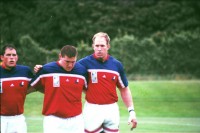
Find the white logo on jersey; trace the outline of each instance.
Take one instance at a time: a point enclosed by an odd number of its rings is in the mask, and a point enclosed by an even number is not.
[[[11,84],[10,87],[14,87],[14,84]]]
[[[69,79],[66,79],[66,82],[69,82]]]
[[[103,74],[103,78],[106,78],[105,74],[104,76]]]

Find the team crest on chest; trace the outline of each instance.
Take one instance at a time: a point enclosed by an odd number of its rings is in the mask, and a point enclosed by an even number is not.
[[[23,87],[24,86],[24,82],[23,80],[20,84],[20,87]]]
[[[75,82],[77,85],[79,83],[79,79],[76,79]]]

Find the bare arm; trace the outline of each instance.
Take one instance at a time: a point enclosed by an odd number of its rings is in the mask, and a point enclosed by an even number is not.
[[[40,92],[44,94],[44,90],[42,89],[35,89],[34,87],[30,86],[29,87],[27,90],[27,94],[29,94],[33,92],[37,92],[36,91]]]
[[[131,131],[132,129],[137,127],[137,122],[136,115],[134,110],[134,106],[132,98],[132,95],[130,90],[129,87],[125,87],[127,88],[121,88],[119,89],[120,91],[121,96],[124,103],[128,109],[130,115],[129,116],[128,124],[132,123],[132,124]]]
[[[122,99],[127,108],[133,106],[133,104],[132,95],[130,90],[129,87],[125,87],[127,88],[121,88],[119,89],[121,94]]]
[[[30,86],[29,86],[27,90],[27,94],[29,94],[33,92],[34,92],[38,91],[34,88]]]

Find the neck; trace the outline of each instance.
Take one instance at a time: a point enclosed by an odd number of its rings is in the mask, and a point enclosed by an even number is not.
[[[98,58],[96,59],[102,62],[106,61],[105,60],[104,58]]]

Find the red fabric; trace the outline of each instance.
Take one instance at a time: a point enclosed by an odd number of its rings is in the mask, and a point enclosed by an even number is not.
[[[58,77],[60,77],[60,87],[53,87],[53,74],[47,74],[47,76],[43,75],[40,79],[34,86],[35,87],[40,87],[38,88],[44,87],[44,101],[42,114],[45,115],[54,115],[62,118],[66,118],[78,115],[82,112],[82,104],[81,100],[82,96],[82,90],[85,83],[83,77],[76,75],[71,76],[66,74],[62,74]]]
[[[24,104],[26,96],[27,89],[29,80],[25,78],[18,77],[16,78],[9,78],[9,80],[3,79],[1,80],[4,80],[2,85],[3,93],[1,93],[0,97],[1,103],[0,101],[1,113],[0,115],[10,116],[22,114],[24,111]]]

